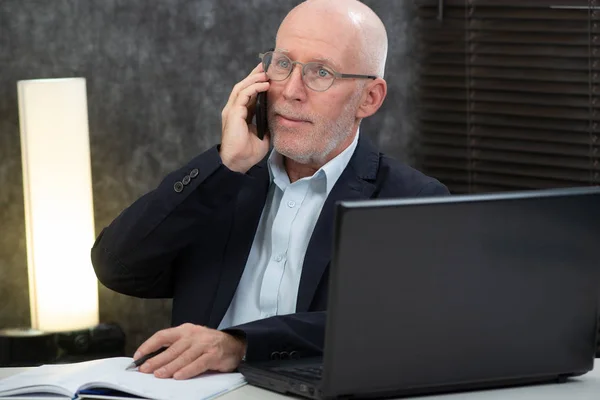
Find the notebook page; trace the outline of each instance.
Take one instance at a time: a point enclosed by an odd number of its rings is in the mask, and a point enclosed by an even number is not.
[[[246,382],[241,373],[210,373],[186,380],[162,379],[154,377],[154,375],[141,373],[136,370],[124,370],[132,359],[124,359],[118,367],[116,362],[110,366],[110,370],[103,371],[103,373],[97,375],[96,379],[90,379],[88,384],[83,385],[80,389],[90,389],[96,387],[102,387],[119,390],[139,396],[159,400],[178,400],[186,398],[192,398],[196,400],[211,398],[244,385]]]
[[[43,392],[59,394],[72,398],[82,382],[77,381],[74,377],[91,366],[78,364],[67,364],[63,365],[44,365],[0,380],[0,397],[24,393],[38,393]]]

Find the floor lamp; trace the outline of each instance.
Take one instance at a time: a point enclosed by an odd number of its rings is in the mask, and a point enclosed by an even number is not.
[[[98,284],[90,261],[90,250],[95,237],[87,105],[86,82],[84,78],[25,80],[17,82],[23,177],[31,326],[26,329],[6,329],[1,332],[0,351],[6,364],[37,364],[52,361],[58,356],[57,338],[67,338],[67,346],[89,346],[89,335],[85,338],[80,332],[88,332],[98,326]]]

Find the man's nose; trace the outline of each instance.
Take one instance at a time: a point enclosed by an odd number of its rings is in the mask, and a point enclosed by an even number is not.
[[[303,81],[302,76],[302,65],[293,64],[292,71],[290,75],[285,82],[285,86],[282,94],[286,100],[294,100],[301,101],[305,100],[306,96],[306,88]]]

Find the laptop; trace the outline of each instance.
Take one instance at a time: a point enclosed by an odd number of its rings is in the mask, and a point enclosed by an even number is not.
[[[238,368],[250,384],[275,391],[316,399],[399,397],[560,381],[592,371],[595,357],[600,297],[600,188],[587,187],[479,195],[464,195],[414,199],[351,201],[337,203],[323,357],[318,359],[283,360],[260,363],[244,363]]]

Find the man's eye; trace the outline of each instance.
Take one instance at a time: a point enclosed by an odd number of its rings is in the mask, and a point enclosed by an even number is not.
[[[289,62],[286,60],[280,60],[279,59],[278,64],[279,67],[287,69],[289,66]]]
[[[329,71],[323,68],[320,68],[318,71],[319,78],[320,77],[325,78],[329,77],[330,73]]]

